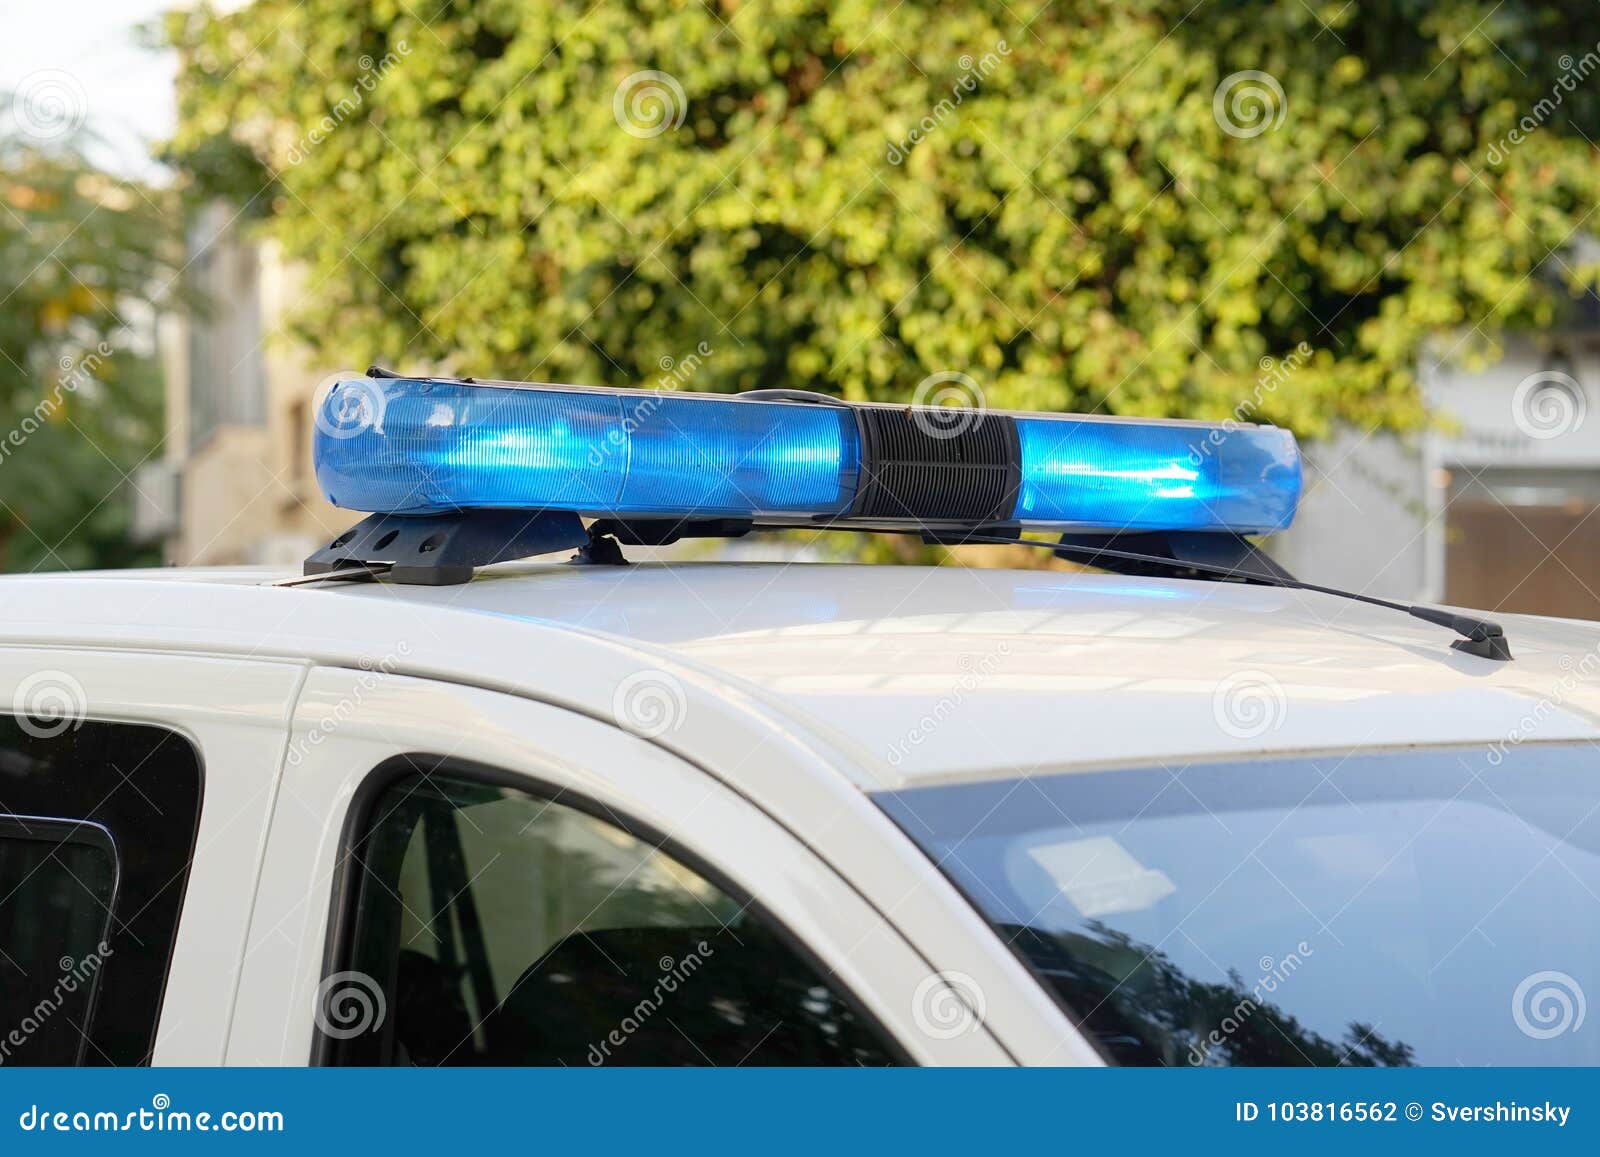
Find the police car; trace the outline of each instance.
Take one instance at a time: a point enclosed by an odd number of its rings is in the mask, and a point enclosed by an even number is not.
[[[1573,621],[1482,617],[1322,590],[1289,576],[1251,544],[1291,519],[1302,481],[1293,437],[1275,428],[856,405],[780,390],[733,398],[387,376],[338,383],[318,408],[317,476],[333,502],[371,515],[290,574],[256,570],[173,570],[0,579],[0,974],[0,1064],[668,1065],[1559,1064],[1600,1062],[1587,996],[1600,990],[1600,631]],[[686,537],[735,537],[768,527],[874,529],[946,543],[1027,540],[1098,571],[648,561],[655,548]]]

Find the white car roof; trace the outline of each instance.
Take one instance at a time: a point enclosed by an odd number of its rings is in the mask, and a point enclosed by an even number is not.
[[[820,564],[718,563],[604,565],[516,564],[487,568],[469,585],[431,588],[370,582],[272,586],[289,571],[178,569],[0,579],[0,642],[232,653],[359,665],[501,687],[606,718],[623,680],[645,668],[683,685],[688,703],[719,701],[765,717],[772,731],[801,736],[864,789],[1109,766],[1181,765],[1192,760],[1414,745],[1600,740],[1600,624],[1502,614],[1514,662],[1494,662],[1452,650],[1452,633],[1396,612],[1319,594],[1256,586],[1069,572]]]

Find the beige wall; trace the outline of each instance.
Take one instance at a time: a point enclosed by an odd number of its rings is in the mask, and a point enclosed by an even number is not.
[[[323,499],[315,483],[310,454],[312,397],[328,373],[308,365],[301,350],[281,330],[283,315],[300,288],[300,272],[285,266],[275,245],[267,242],[258,248],[260,341],[249,356],[260,359],[265,389],[263,425],[223,425],[193,448],[189,444],[191,392],[189,357],[190,326],[208,324],[202,316],[169,317],[163,328],[162,349],[167,381],[167,464],[178,476],[179,512],[165,545],[168,561],[182,566],[257,563],[292,566],[358,519],[357,515],[335,509]],[[250,244],[231,232],[211,244],[221,246]]]

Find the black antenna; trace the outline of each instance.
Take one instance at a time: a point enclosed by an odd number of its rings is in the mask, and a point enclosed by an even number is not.
[[[748,519],[643,519],[604,519],[591,524],[589,533],[615,535],[623,544],[666,545],[685,537],[739,537],[755,529],[847,530],[920,535],[926,543],[949,546],[968,544],[1017,545],[1050,550],[1059,557],[1107,570],[1137,575],[1222,580],[1320,593],[1394,610],[1452,630],[1462,637],[1451,644],[1454,650],[1495,661],[1510,661],[1512,656],[1502,627],[1493,621],[1430,606],[1409,604],[1298,580],[1242,535],[1229,532],[1158,531],[1090,534],[1065,532],[1057,542],[1023,538],[1017,525],[991,526],[989,534],[978,528],[905,524],[864,525],[815,523],[765,524],[757,529]],[[1129,544],[1150,549],[1122,549]]]
[[[1072,535],[1064,535],[1060,543],[992,535],[958,534],[936,539],[947,544],[977,543],[1001,545],[1019,545],[1050,549],[1059,556],[1091,565],[1105,565],[1095,560],[1104,559],[1162,569],[1170,573],[1178,571],[1243,583],[1309,591],[1391,609],[1449,629],[1463,637],[1452,643],[1453,649],[1499,662],[1513,659],[1502,627],[1496,622],[1441,608],[1403,603],[1341,589],[1300,581],[1274,565],[1265,568],[1254,556],[1260,553],[1244,539],[1238,540],[1247,550],[1236,565],[1220,565],[1188,558],[1159,555],[1076,541]]]

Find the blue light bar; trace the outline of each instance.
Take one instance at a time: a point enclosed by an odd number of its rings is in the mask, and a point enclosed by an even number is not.
[[[1146,422],[1017,417],[1021,453],[1021,484],[1014,515],[1021,522],[1107,526],[1128,530],[1192,530],[1227,529],[1250,533],[1267,533],[1286,528],[1293,518],[1301,487],[1300,457],[1292,434],[1273,427]]]
[[[1209,530],[1267,534],[1291,523],[1301,488],[1300,459],[1292,433],[1264,426],[983,412],[936,410],[820,404],[660,392],[389,378],[340,380],[317,407],[314,457],[318,482],[333,504],[365,512],[422,514],[473,508],[553,509],[609,518],[736,518],[769,525],[1019,525],[1079,530]]]
[[[318,411],[313,452],[319,485],[334,505],[374,512],[426,513],[469,508],[563,509],[589,514],[766,516],[844,513],[853,498],[859,457],[856,426],[848,408],[768,404],[634,391],[597,391],[490,386],[397,379],[361,379],[336,383]]]

